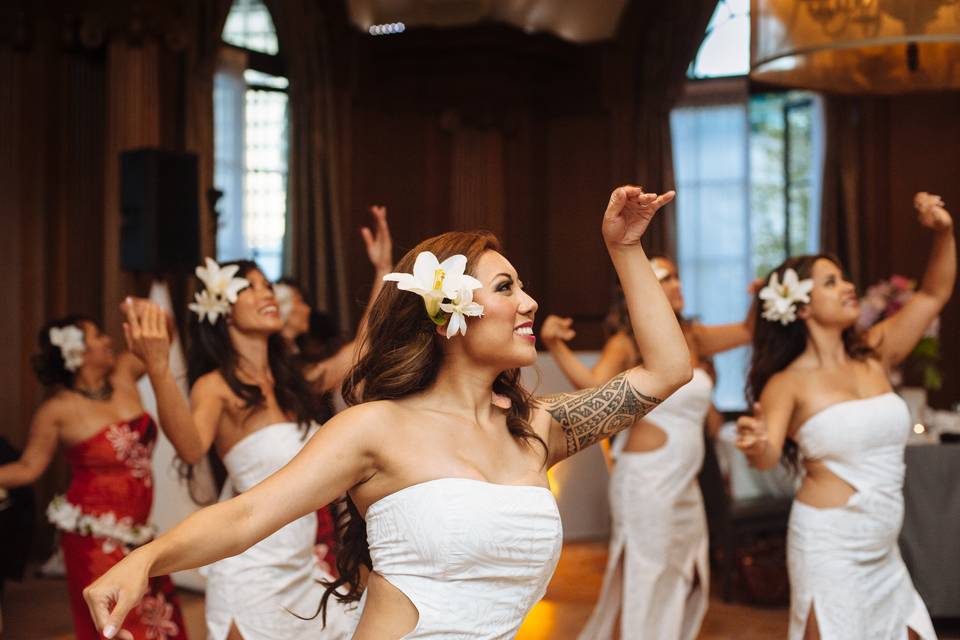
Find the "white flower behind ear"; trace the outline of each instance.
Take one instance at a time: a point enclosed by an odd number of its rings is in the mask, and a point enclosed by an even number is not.
[[[50,328],[49,337],[51,344],[58,347],[65,364],[65,368],[71,372],[77,371],[82,365],[86,349],[83,330],[74,325]]]
[[[205,260],[205,266],[198,266],[195,271],[196,275],[204,284],[206,290],[210,291],[212,295],[223,297],[230,304],[235,303],[239,292],[251,284],[246,278],[234,277],[239,269],[239,265],[230,265],[222,267],[208,256]]]
[[[189,309],[198,315],[201,322],[207,319],[212,324],[216,324],[217,320],[220,315],[227,315],[229,308],[229,304],[224,299],[211,295],[209,291],[205,289],[194,294],[195,302],[188,304]]]
[[[418,294],[423,298],[428,315],[438,324],[443,324],[444,319],[441,315],[441,304],[444,299],[454,300],[464,288],[474,289],[482,286],[480,282],[471,276],[464,274],[468,258],[461,254],[451,256],[441,263],[432,252],[424,251],[419,254],[415,261],[412,274],[404,273],[391,273],[383,277],[383,281],[395,281],[398,289]]]
[[[813,279],[800,280],[796,270],[789,268],[785,270],[782,284],[776,272],[772,273],[767,285],[759,293],[759,298],[764,301],[762,317],[768,321],[777,322],[785,326],[796,320],[797,307],[799,303],[806,304],[810,302],[809,294],[813,287]]]
[[[482,317],[483,313],[483,306],[477,303],[473,302],[473,289],[478,287],[473,287],[469,288],[463,288],[451,302],[447,303],[441,303],[440,308],[445,312],[451,314],[447,324],[446,336],[448,339],[454,336],[458,331],[462,335],[466,335],[466,316],[478,317]],[[478,286],[481,284],[477,281]]]
[[[294,292],[292,287],[283,283],[278,283],[273,285],[274,296],[277,302],[281,320],[286,322],[292,312],[294,301]]]
[[[205,319],[209,320],[214,325],[221,314],[225,317],[229,314],[230,305],[236,302],[239,292],[251,285],[247,278],[235,277],[239,269],[239,265],[230,265],[222,267],[208,256],[205,260],[205,266],[198,266],[195,271],[196,275],[204,285],[204,289],[196,293],[194,297],[195,302],[189,305],[190,310],[198,314],[201,322]]]

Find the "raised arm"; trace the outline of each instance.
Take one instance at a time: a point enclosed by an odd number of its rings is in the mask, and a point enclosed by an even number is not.
[[[602,385],[576,392],[541,398],[534,418],[535,428],[548,422],[548,464],[553,464],[631,425],[690,379],[692,372],[688,346],[675,315],[654,273],[641,244],[641,239],[656,211],[673,199],[673,191],[659,196],[645,193],[638,187],[627,186],[616,189],[611,196],[603,221],[603,236],[624,292],[642,365],[632,367]]]
[[[694,324],[692,328],[697,347],[698,355],[702,357],[708,357],[732,349],[749,344],[752,339],[755,317],[756,292],[765,285],[762,279],[752,281],[747,288],[747,292],[753,300],[747,312],[745,319],[741,322],[713,325]]]
[[[366,405],[349,409],[328,422],[285,467],[248,491],[232,499],[200,510],[154,541],[134,551],[86,589],[84,595],[95,623],[107,638],[113,637],[129,611],[135,607],[146,590],[149,577],[206,565],[226,557],[240,553],[285,525],[329,503],[374,473],[375,459],[373,444],[384,437],[374,432],[384,420],[372,416],[378,410]]]
[[[59,421],[55,410],[48,401],[40,407],[33,417],[26,445],[23,453],[19,460],[0,466],[0,488],[7,489],[32,484],[41,476],[50,464],[57,447],[59,436]]]
[[[887,367],[895,366],[906,358],[937,316],[952,294],[956,278],[956,248],[954,239],[952,218],[939,197],[922,192],[916,194],[914,202],[920,223],[932,231],[934,237],[926,268],[919,290],[900,311],[871,328],[867,337],[870,344],[874,345]]]
[[[572,327],[572,319],[550,315],[545,320],[541,328],[540,335],[543,344],[547,347],[561,371],[575,388],[580,389],[597,386],[608,381],[617,374],[622,372],[635,363],[636,355],[631,339],[622,333],[615,334],[606,342],[598,360],[592,368],[587,367],[574,353],[566,343],[576,335]]]
[[[173,445],[179,457],[189,464],[196,464],[204,457],[212,442],[213,436],[204,437],[196,425],[191,409],[169,366],[170,341],[167,314],[156,304],[146,301],[138,301],[138,304],[127,304],[123,307],[126,317],[124,332],[130,352],[143,362],[156,396],[159,424]]]
[[[780,461],[795,405],[795,400],[792,389],[794,385],[783,373],[772,377],[761,394],[760,401],[754,404],[752,416],[743,416],[738,419],[736,445],[746,456],[751,466],[763,470],[775,468]]]
[[[708,325],[694,324],[693,332],[700,357],[708,357],[732,349],[749,344],[752,338],[752,328],[749,320],[744,320],[743,322],[714,325]]]
[[[375,221],[375,231],[365,227],[361,228],[361,232],[369,259],[375,270],[374,279],[369,299],[359,323],[354,339],[344,345],[332,356],[311,366],[306,372],[307,379],[323,392],[339,388],[345,376],[362,354],[358,349],[358,345],[365,345],[363,337],[369,312],[383,286],[383,277],[392,270],[393,262],[392,240],[388,223],[386,207],[374,205],[370,209]]]

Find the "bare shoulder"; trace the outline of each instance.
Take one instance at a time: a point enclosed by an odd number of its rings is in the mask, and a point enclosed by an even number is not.
[[[203,375],[196,380],[191,389],[191,395],[200,394],[204,396],[211,395],[227,398],[234,394],[218,369]]]
[[[56,393],[42,402],[38,407],[34,413],[33,420],[34,424],[47,424],[55,427],[59,427],[70,413],[72,405],[68,401],[70,392],[65,390],[61,390]]]
[[[793,395],[793,390],[799,389],[805,386],[805,380],[809,378],[808,373],[803,367],[795,367],[791,364],[788,368],[778,372],[771,376],[764,388],[763,395],[766,396],[768,392],[773,396],[782,397],[786,395]]]
[[[340,412],[324,424],[321,430],[341,442],[348,441],[367,452],[377,454],[382,452],[381,446],[390,446],[397,441],[397,430],[405,421],[404,414],[408,412],[398,402],[387,400],[361,403],[350,407]]]
[[[365,402],[351,406],[335,415],[332,419],[326,422],[324,427],[335,426],[339,429],[346,428],[362,433],[366,437],[378,437],[384,435],[389,431],[395,431],[396,424],[403,421],[403,414],[408,411],[403,409],[401,403],[389,400],[380,400]]]

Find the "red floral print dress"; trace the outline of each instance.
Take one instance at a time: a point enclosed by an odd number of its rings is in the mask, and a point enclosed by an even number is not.
[[[153,535],[147,522],[153,499],[151,455],[158,430],[149,415],[145,414],[132,420],[108,425],[94,435],[69,449],[65,454],[72,471],[72,480],[66,495],[55,498],[48,509],[48,518],[63,531],[61,538],[66,567],[68,589],[77,640],[98,640],[98,635],[82,595],[82,590],[122,559],[132,548],[148,541]],[[172,581],[166,576],[151,579],[149,590],[140,603],[127,617],[122,628],[132,633],[137,640],[181,640],[187,637]]]

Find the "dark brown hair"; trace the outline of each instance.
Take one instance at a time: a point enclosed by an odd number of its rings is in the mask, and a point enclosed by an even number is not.
[[[378,400],[398,399],[426,390],[434,384],[444,358],[441,337],[437,335],[436,326],[428,316],[421,298],[387,282],[371,308],[361,350],[364,354],[344,379],[342,394],[349,405]],[[365,523],[349,496],[343,499],[336,529],[337,537],[336,560],[340,578],[328,583],[318,611],[325,616],[328,599],[332,595],[342,602],[357,601],[362,593],[361,566],[372,569]],[[441,261],[453,255],[462,254],[467,257],[467,273],[474,273],[479,259],[487,251],[500,251],[500,246],[495,236],[487,231],[451,232],[425,240],[405,255],[397,264],[396,271],[411,272],[417,256],[424,251],[430,251]],[[520,369],[512,369],[501,372],[493,384],[493,391],[510,399],[511,405],[506,417],[507,427],[513,437],[532,446],[537,442],[546,450],[546,444],[533,430],[529,422],[532,403],[531,395],[520,385]],[[345,593],[335,590],[344,585],[348,588]]]
[[[266,398],[258,385],[245,383],[238,376],[239,359],[229,334],[227,315],[221,315],[214,324],[200,318],[191,312],[190,321],[190,342],[188,352],[188,377],[191,388],[201,376],[218,369],[224,380],[233,393],[244,402],[245,409],[263,408]],[[321,423],[327,416],[320,398],[305,379],[300,366],[294,359],[283,337],[279,332],[268,337],[268,364],[274,380],[273,392],[282,412],[294,416],[305,438],[312,422]],[[221,263],[221,267],[238,265],[237,277],[243,277],[254,271],[262,272],[255,262],[246,259]],[[193,466],[185,463],[179,465],[181,475],[189,482],[191,496],[198,504],[207,504],[210,500],[199,499],[194,495]],[[219,486],[224,472],[216,451],[212,447],[209,456]],[[198,279],[197,291],[205,290],[204,283]]]
[[[753,346],[745,392],[749,407],[758,401],[766,385],[773,376],[787,367],[805,350],[807,342],[807,331],[805,323],[799,319],[786,325],[763,319],[763,301],[759,299],[759,291],[755,294]],[[767,275],[766,280],[775,272],[782,281],[786,269],[794,269],[801,280],[812,277],[813,266],[818,260],[825,259],[842,269],[839,260],[833,256],[825,254],[795,256],[788,259]],[[863,333],[854,325],[844,330],[842,334],[843,345],[847,356],[858,361],[863,361],[876,356],[875,350],[865,342]],[[783,445],[783,460],[791,470],[797,471],[799,467],[797,443],[788,437]]]

